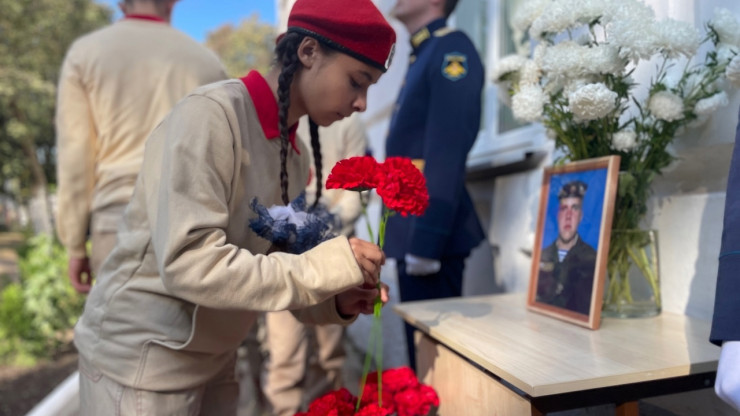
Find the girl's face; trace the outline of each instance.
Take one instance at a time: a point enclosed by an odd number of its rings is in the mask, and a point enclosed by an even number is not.
[[[315,39],[305,38],[298,50],[299,58],[303,64],[303,69],[296,74],[296,104],[301,105],[307,114],[320,126],[327,126],[358,111],[362,112],[366,109],[367,91],[370,85],[375,84],[381,75],[382,71],[343,53],[330,50],[319,45]]]

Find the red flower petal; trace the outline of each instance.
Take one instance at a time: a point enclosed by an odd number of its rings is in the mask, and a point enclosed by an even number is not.
[[[429,197],[424,176],[413,164],[409,158],[397,157],[388,157],[383,164],[381,172],[383,176],[377,187],[377,192],[382,199],[385,206],[390,209],[399,213],[404,216],[411,215],[422,215],[428,206]]]
[[[376,188],[381,177],[379,173],[381,168],[377,161],[372,157],[368,156],[359,156],[341,160],[333,167],[326,182],[326,189],[345,189],[359,191],[363,191]]]

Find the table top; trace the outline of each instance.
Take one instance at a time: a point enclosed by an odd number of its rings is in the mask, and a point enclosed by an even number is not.
[[[535,397],[642,382],[716,371],[720,348],[708,342],[711,323],[666,311],[655,317],[634,319],[603,318],[600,329],[595,331],[534,312],[526,309],[526,293],[444,299],[402,303],[394,306],[394,310],[406,321],[433,338],[531,396]]]

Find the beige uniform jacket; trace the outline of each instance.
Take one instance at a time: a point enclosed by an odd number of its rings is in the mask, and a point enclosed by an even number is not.
[[[322,165],[322,180],[323,184],[322,197],[324,203],[341,221],[341,227],[340,234],[350,236],[354,233],[354,225],[362,211],[361,203],[358,192],[349,191],[341,189],[326,189],[326,181],[333,167],[338,161],[355,156],[365,156],[367,149],[367,136],[362,122],[358,113],[353,113],[351,116],[336,122],[328,127],[319,127],[319,139],[321,147]],[[297,132],[298,136],[309,149],[309,154],[313,156],[310,140],[308,117],[304,116],[300,121]],[[307,201],[311,202],[315,201],[316,179],[315,169],[312,158],[310,181],[307,188]]]
[[[56,122],[58,161],[58,212],[56,221],[59,238],[73,257],[84,257],[86,240],[91,214],[112,206],[128,204],[141,165],[145,141],[153,129],[180,99],[199,86],[226,79],[225,71],[215,54],[183,33],[162,22],[128,18],[77,39],[67,53],[62,67],[58,90]],[[121,217],[116,217],[105,231],[115,231]]]
[[[241,80],[229,80],[200,88],[180,102],[149,137],[140,177],[118,233],[118,244],[103,265],[100,276],[87,301],[85,311],[76,328],[75,343],[82,356],[114,381],[136,388],[161,391],[194,387],[207,381],[229,361],[255,319],[258,312],[305,308],[296,314],[302,321],[312,323],[350,323],[337,313],[333,295],[362,283],[363,276],[345,236],[332,239],[301,255],[278,253],[264,255],[270,245],[249,229],[249,220],[257,216],[248,205],[255,196],[265,207],[281,203],[279,180],[280,141],[266,139],[249,93]],[[303,145],[300,156],[290,149],[288,161],[291,200],[305,188],[310,161]]]

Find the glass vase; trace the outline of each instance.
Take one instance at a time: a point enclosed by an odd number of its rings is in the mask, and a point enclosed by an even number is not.
[[[661,297],[658,261],[657,230],[627,229],[613,229],[611,235],[607,269],[607,280],[605,284],[602,317],[632,318],[656,316],[661,312]]]

